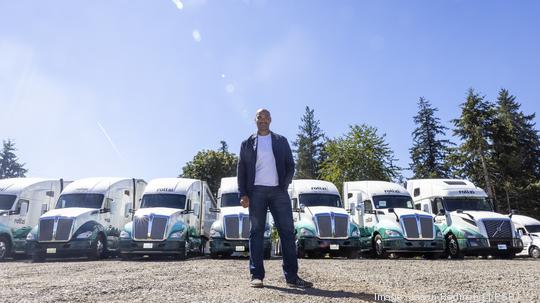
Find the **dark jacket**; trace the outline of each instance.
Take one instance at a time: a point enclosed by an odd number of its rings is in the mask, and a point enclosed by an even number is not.
[[[251,193],[254,188],[257,154],[257,134],[253,134],[246,140],[242,142],[239,157],[237,169],[237,178],[240,197]],[[295,166],[293,156],[289,144],[286,138],[280,135],[271,132],[272,148],[276,164],[279,186],[282,190],[286,191],[294,176],[294,168]]]

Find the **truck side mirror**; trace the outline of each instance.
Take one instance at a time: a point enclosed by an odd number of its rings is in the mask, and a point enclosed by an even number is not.
[[[25,216],[28,212],[28,202],[22,202],[20,208],[20,214],[21,216]]]

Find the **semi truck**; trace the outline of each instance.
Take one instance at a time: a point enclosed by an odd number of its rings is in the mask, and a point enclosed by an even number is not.
[[[66,183],[61,179],[27,178],[9,178],[0,180],[0,261],[10,257],[18,258],[25,256],[26,250],[26,238],[31,229],[37,224],[41,215],[54,207],[55,202]]]
[[[371,253],[378,258],[386,258],[391,256],[408,255],[422,255],[427,258],[439,258],[444,251],[444,239],[440,230],[434,223],[434,216],[426,212],[414,209],[412,198],[404,187],[394,183],[382,181],[353,181],[344,183],[343,196],[347,198],[346,207],[350,212],[354,222],[367,230],[369,237],[365,238],[363,245],[372,248]]]
[[[362,249],[361,242],[361,232],[359,226],[353,222],[345,209],[336,186],[330,182],[318,180],[303,179],[301,180],[293,180],[289,186],[288,191],[291,199],[298,257],[321,257],[328,253],[332,256],[343,256],[349,258],[357,258]]]
[[[221,178],[220,187],[218,191],[218,208],[210,210],[218,214],[216,221],[212,224],[210,235],[210,254],[212,258],[224,257],[228,257],[235,253],[245,253],[249,252],[249,240],[250,230],[249,209],[241,207],[237,181],[236,177]],[[272,247],[271,242],[272,218],[268,212],[264,235],[264,259],[270,259]]]
[[[524,256],[529,256],[536,259],[540,258],[540,221],[531,217],[526,216],[522,215],[518,215],[512,214],[510,217],[520,236],[523,243],[523,250],[517,255]]]
[[[122,260],[130,259],[135,256],[172,256],[178,259],[184,259],[190,255],[197,254],[203,254],[210,234],[210,226],[215,220],[216,215],[209,210],[216,207],[216,202],[206,182],[200,180],[184,178],[158,178],[150,181],[143,194],[140,207],[134,214],[133,221],[126,224],[120,234],[120,249]]]
[[[446,243],[446,252],[452,258],[461,258],[466,255],[483,256],[498,256],[508,258],[512,258],[523,249],[523,244],[511,220],[508,216],[494,212],[492,204],[484,190],[477,187],[470,181],[458,179],[416,179],[407,181],[407,189],[412,196],[416,208],[435,215],[435,222],[442,232]]]
[[[32,257],[33,261],[42,261],[47,258],[55,258],[67,256],[80,257],[84,256],[94,260],[104,258],[111,254],[117,254],[119,250],[120,231],[125,224],[131,220],[133,210],[138,208],[143,191],[147,184],[143,179],[102,177],[100,178],[88,178],[77,180],[67,186],[58,199],[54,209],[47,212],[40,217],[38,223],[27,236],[27,251]]]

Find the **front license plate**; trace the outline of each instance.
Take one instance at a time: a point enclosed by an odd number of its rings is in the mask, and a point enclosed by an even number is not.
[[[143,246],[144,249],[149,249],[153,248],[153,243],[144,243]]]
[[[498,249],[501,250],[506,250],[507,249],[507,245],[505,244],[498,244]]]
[[[337,244],[331,244],[330,246],[330,250],[339,250],[339,245]]]
[[[46,251],[47,254],[55,254],[56,252],[56,248],[47,248]]]
[[[235,251],[239,252],[243,252],[245,251],[245,247],[243,246],[236,246],[235,249]]]

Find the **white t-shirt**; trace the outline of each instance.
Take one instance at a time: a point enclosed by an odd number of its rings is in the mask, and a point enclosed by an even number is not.
[[[255,180],[254,185],[273,186],[278,186],[279,184],[278,176],[277,172],[275,159],[272,148],[272,143],[271,134],[265,136],[257,135],[257,154],[256,165]]]

